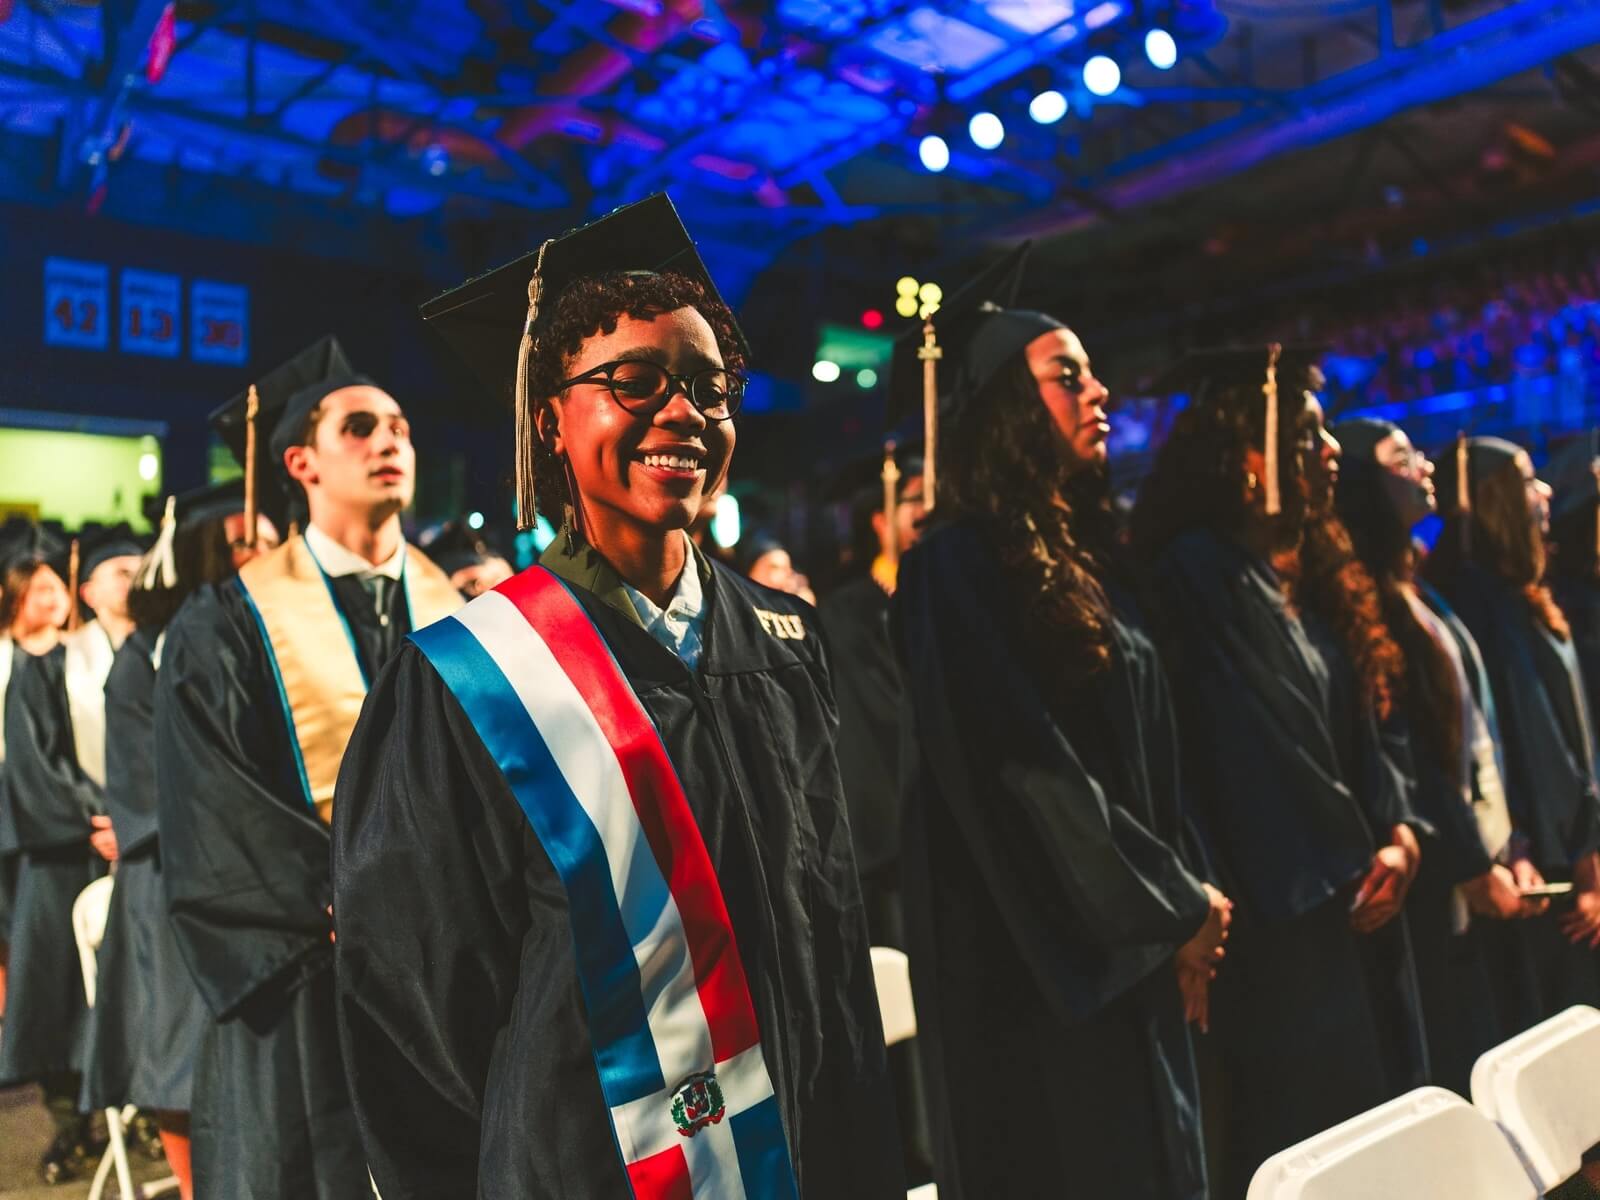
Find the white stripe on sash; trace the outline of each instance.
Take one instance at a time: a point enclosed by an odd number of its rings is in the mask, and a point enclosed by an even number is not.
[[[115,654],[109,635],[97,621],[92,621],[62,639],[65,650],[64,672],[69,712],[77,760],[85,775],[103,789],[105,783],[105,705],[104,688]]]
[[[680,916],[638,818],[620,763],[588,704],[544,642],[511,600],[491,591],[454,615],[494,660],[537,728],[572,792],[597,831],[605,851],[618,908],[638,964],[646,1016],[668,1092],[613,1108],[612,1115],[625,1162],[634,1162],[671,1144],[701,1140],[679,1138],[670,1118],[670,1094],[686,1077],[713,1068],[712,1045]],[[756,1066],[762,1067],[759,1044],[733,1062],[753,1053]],[[663,1142],[663,1125],[672,1136]]]

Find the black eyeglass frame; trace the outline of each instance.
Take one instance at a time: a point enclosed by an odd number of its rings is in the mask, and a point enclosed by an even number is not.
[[[559,384],[558,391],[563,392],[576,385],[602,380],[616,403],[626,411],[638,415],[653,415],[666,405],[674,394],[682,391],[696,410],[709,421],[721,422],[732,419],[740,409],[748,379],[741,373],[725,368],[705,368],[689,374],[675,374],[659,364],[642,359],[608,361]],[[658,399],[631,405],[617,392],[614,376],[615,369],[625,366],[647,366],[659,371],[666,377],[666,389]],[[725,415],[713,416],[695,396],[696,382],[712,374],[727,376],[731,386],[722,399],[728,410]]]

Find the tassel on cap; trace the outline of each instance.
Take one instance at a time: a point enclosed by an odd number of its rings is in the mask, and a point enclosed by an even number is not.
[[[897,447],[894,439],[885,441],[883,464],[881,474],[883,489],[883,511],[885,522],[885,558],[892,564],[898,564],[900,552],[898,540],[898,488],[901,476],[895,457]]]
[[[1472,496],[1470,473],[1470,455],[1468,438],[1464,431],[1458,431],[1455,450],[1456,462],[1456,505],[1460,520],[1460,547],[1463,553],[1469,553],[1471,548]]]
[[[936,501],[936,477],[938,450],[938,386],[937,377],[938,363],[944,354],[937,342],[934,323],[931,317],[924,321],[922,346],[918,348],[917,355],[923,366],[924,446],[924,508],[930,513],[934,510]]]
[[[257,451],[259,403],[259,396],[256,385],[252,383],[248,389],[245,414],[244,501],[244,517],[245,521],[244,540],[246,547],[254,549],[257,542]],[[169,515],[173,501],[169,500]],[[165,536],[165,518],[163,532]]]
[[[1265,399],[1264,441],[1265,513],[1269,516],[1277,516],[1281,511],[1281,499],[1279,469],[1279,406],[1277,368],[1282,351],[1281,343],[1271,343],[1269,349],[1265,381],[1263,388]]]
[[[538,316],[542,289],[542,271],[545,253],[556,239],[547,239],[540,246],[534,269],[527,286],[528,304],[526,320],[518,352],[515,394],[514,494],[517,528],[522,531],[532,528],[537,520],[537,497],[535,459],[536,430],[528,380],[529,362],[534,346],[534,326]]]
[[[175,563],[174,546],[176,527],[176,495],[169,495],[166,501],[157,541],[144,558],[138,575],[137,586],[144,591],[175,587],[179,581]]]
[[[81,546],[78,538],[73,538],[70,544],[68,567],[68,588],[70,599],[70,607],[67,627],[69,632],[77,630],[81,622],[81,612],[79,595],[81,554]]]

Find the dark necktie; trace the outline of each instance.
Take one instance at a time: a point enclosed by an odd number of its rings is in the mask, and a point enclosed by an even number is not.
[[[386,627],[390,624],[389,605],[390,588],[394,582],[387,577],[380,575],[364,576],[361,582],[372,600],[379,625]]]

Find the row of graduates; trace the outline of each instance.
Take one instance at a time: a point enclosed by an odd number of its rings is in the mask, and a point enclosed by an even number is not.
[[[188,1036],[195,1195],[209,1197],[362,1196],[472,1196],[901,1196],[905,1187],[856,862],[839,715],[856,655],[822,634],[812,609],[702,558],[684,532],[728,475],[748,347],[664,196],[590,225],[433,302],[425,311],[497,391],[516,378],[518,513],[559,515],[562,533],[537,566],[459,610],[448,580],[400,535],[416,454],[400,406],[325,343],[262,379],[218,420],[258,482],[285,476],[306,497],[306,529],[224,579],[172,565],[197,587],[165,626],[130,636],[118,653],[145,688],[160,899],[152,909],[202,1006]],[[906,713],[896,882],[916,989],[937,1182],[948,1195],[1236,1196],[1262,1157],[1406,1087],[1586,991],[1593,972],[1596,796],[1580,680],[1539,589],[1507,568],[1498,538],[1535,529],[1522,457],[1470,444],[1461,556],[1432,559],[1460,617],[1417,584],[1406,555],[1365,566],[1382,587],[1333,587],[1317,609],[1312,530],[1327,527],[1332,458],[1309,364],[1262,348],[1186,366],[1192,399],[1144,488],[1131,552],[1116,539],[1105,492],[1106,395],[1078,338],[1047,315],[1004,308],[1015,281],[984,277],[946,305],[934,513],[895,571],[879,571]],[[1394,430],[1347,454],[1336,501],[1370,457],[1374,529],[1410,533],[1387,479],[1427,474]],[[1376,633],[1415,586],[1440,657],[1396,656]],[[1557,917],[1524,894],[1543,877],[1579,885],[1570,913]],[[1454,715],[1454,753],[1421,760],[1427,722]],[[1491,503],[1514,469],[1521,525]],[[1327,577],[1359,578],[1356,552]]]
[[[1572,1004],[1600,1001],[1600,810],[1588,684],[1600,687],[1597,457],[1587,436],[1556,459],[1557,516],[1525,450],[1496,438],[1461,438],[1437,470],[1394,423],[1361,419],[1325,426],[1315,354],[1274,345],[1196,352],[1167,373],[1164,389],[1189,396],[1125,520],[1112,513],[1106,457],[1107,396],[1079,339],[1052,316],[1010,308],[1024,254],[971,281],[934,319],[942,352],[936,407],[917,366],[920,332],[900,347],[901,408],[936,412],[936,475],[903,460],[887,471],[881,553],[869,577],[823,600],[842,715],[840,750],[873,935],[910,953],[921,1063],[902,1080],[902,1119],[927,1122],[908,1150],[931,1155],[941,1196],[1099,1195],[1238,1198],[1268,1155],[1425,1082],[1467,1091],[1471,1065],[1482,1051]]]

